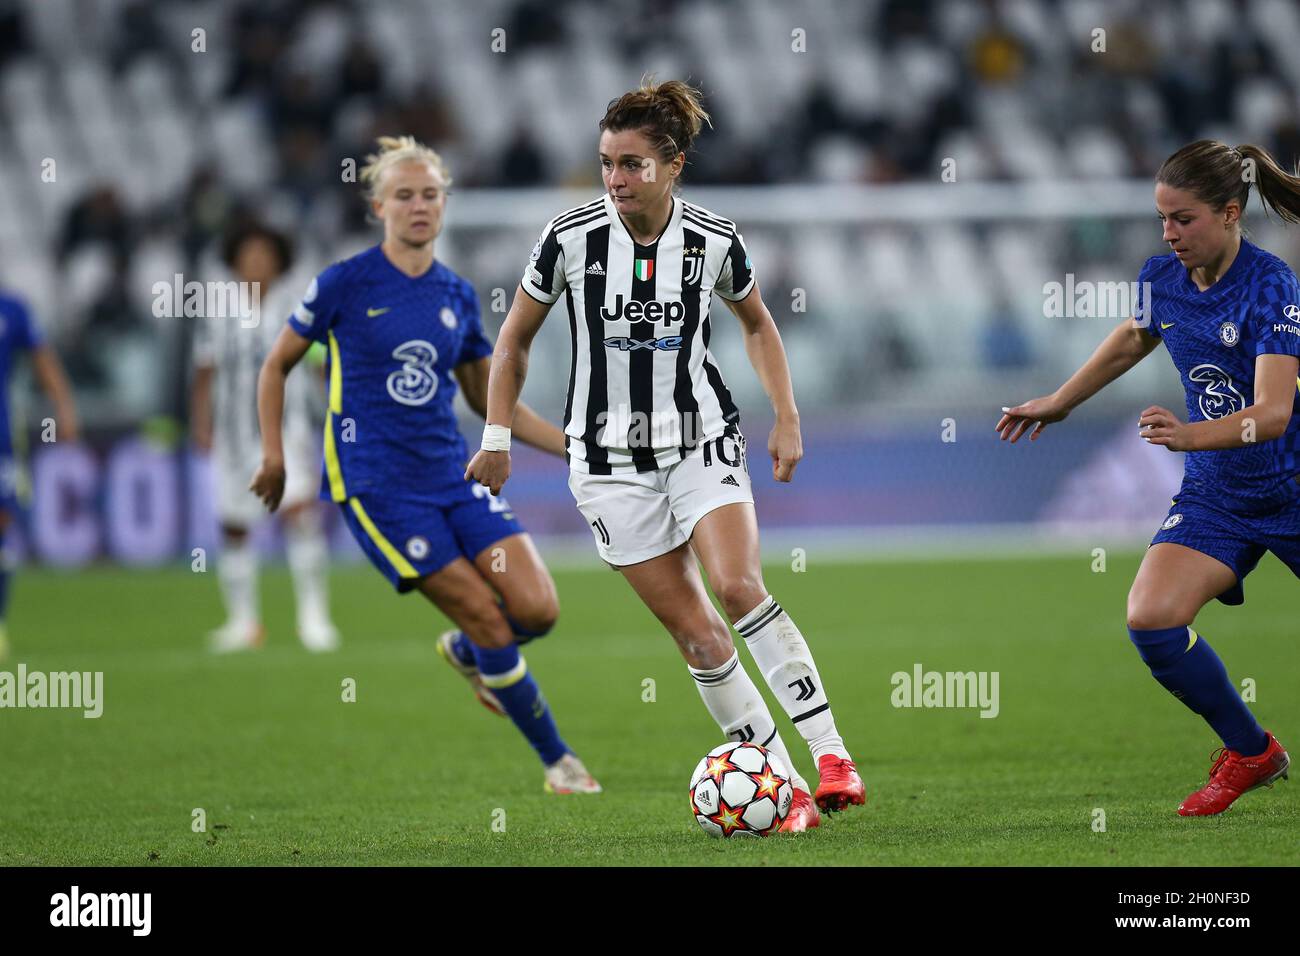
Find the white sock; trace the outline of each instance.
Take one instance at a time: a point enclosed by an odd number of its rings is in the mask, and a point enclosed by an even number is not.
[[[776,753],[786,765],[791,774],[791,781],[795,788],[808,791],[807,783],[799,774],[777,730],[766,704],[758,690],[740,663],[737,652],[733,651],[732,655],[726,663],[716,668],[702,670],[688,666],[706,707],[727,737],[760,744]]]
[[[297,619],[300,628],[317,629],[330,626],[328,608],[328,549],[318,516],[313,510],[297,515],[294,521],[285,523],[286,556],[293,581],[297,607]]]
[[[849,760],[849,755],[837,730],[821,680],[805,640],[789,616],[769,594],[759,605],[735,623],[735,628],[742,637],[769,686],[807,743],[815,762],[828,753]]]
[[[246,534],[239,543],[226,540],[219,557],[217,572],[227,611],[228,622],[236,626],[251,626],[259,621],[259,607],[257,583],[257,555],[250,536]]]

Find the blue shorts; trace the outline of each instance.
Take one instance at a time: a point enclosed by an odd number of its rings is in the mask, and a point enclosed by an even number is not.
[[[1202,495],[1181,492],[1174,500],[1167,517],[1151,543],[1176,543],[1211,556],[1231,568],[1237,576],[1237,583],[1219,596],[1218,600],[1227,605],[1241,605],[1244,601],[1243,580],[1256,566],[1266,552],[1271,552],[1300,577],[1300,501],[1294,501],[1260,513],[1245,514],[1228,509]]]
[[[477,555],[502,539],[525,531],[504,497],[492,497],[485,487],[457,476],[434,494],[422,499],[398,498],[375,492],[363,492],[340,504],[348,528],[374,565],[385,575],[399,592],[410,591],[423,578],[439,570],[461,556],[473,561]]]

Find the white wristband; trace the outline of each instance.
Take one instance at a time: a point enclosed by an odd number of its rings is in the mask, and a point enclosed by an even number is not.
[[[505,426],[485,424],[481,445],[481,448],[486,451],[509,451],[511,442],[511,429]]]

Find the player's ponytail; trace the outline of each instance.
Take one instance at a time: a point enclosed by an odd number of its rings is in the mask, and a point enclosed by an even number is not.
[[[1230,200],[1237,200],[1244,214],[1249,196],[1250,185],[1254,183],[1266,208],[1271,208],[1286,222],[1300,222],[1300,178],[1283,170],[1269,152],[1260,146],[1248,144],[1235,148],[1214,140],[1199,140],[1183,147],[1166,159],[1157,174],[1156,181],[1191,193],[1215,210],[1221,210]]]
[[[711,125],[709,114],[702,108],[701,91],[680,80],[671,80],[655,84],[653,75],[643,77],[640,87],[611,101],[599,125],[601,131],[618,132],[628,130],[641,131],[649,140],[661,163],[670,164],[679,154],[688,152],[705,124]]]
[[[366,164],[360,171],[361,182],[366,186],[365,197],[370,200],[377,200],[384,172],[396,165],[410,160],[425,162],[432,166],[442,180],[444,190],[451,185],[452,180],[445,163],[437,152],[419,142],[411,135],[397,137],[381,136],[377,141],[379,152],[366,156]]]
[[[1300,178],[1284,171],[1268,151],[1258,145],[1246,144],[1237,148],[1244,161],[1253,161],[1256,188],[1266,208],[1271,207],[1282,220],[1300,224]]]

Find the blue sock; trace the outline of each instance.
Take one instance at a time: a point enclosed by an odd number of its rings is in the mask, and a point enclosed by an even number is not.
[[[1236,687],[1232,683],[1221,660],[1206,640],[1188,626],[1156,630],[1129,630],[1130,637],[1157,681],[1194,712],[1203,717],[1221,738],[1225,747],[1246,755],[1258,755],[1268,747],[1267,736],[1247,707]]]
[[[491,649],[472,646],[482,681],[501,702],[514,723],[528,740],[544,763],[549,766],[570,751],[560,736],[550,710],[535,680],[528,671],[516,645],[498,649]]]

